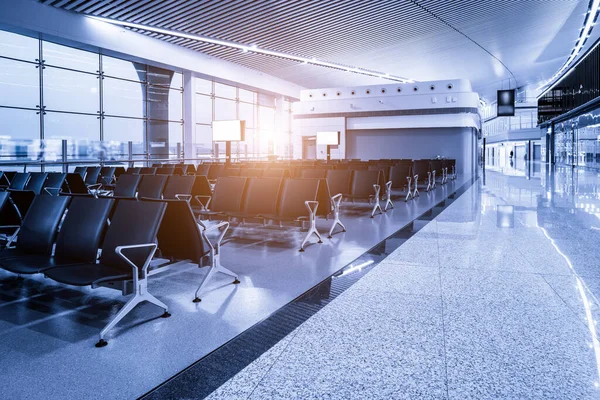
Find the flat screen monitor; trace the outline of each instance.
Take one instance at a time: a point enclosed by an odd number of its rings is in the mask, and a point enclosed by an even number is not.
[[[515,90],[498,90],[497,95],[497,116],[515,116]]]
[[[340,139],[340,132],[335,131],[337,132],[317,132],[316,140],[316,144],[319,145],[339,145]]]
[[[213,121],[212,124],[213,141],[219,142],[220,141],[244,141],[245,135],[245,120],[225,120],[223,121]]]

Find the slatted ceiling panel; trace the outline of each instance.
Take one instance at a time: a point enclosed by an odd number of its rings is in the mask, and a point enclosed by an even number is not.
[[[506,64],[515,74],[520,84],[537,82],[541,78],[547,79],[555,73],[566,60],[578,36],[587,7],[587,0],[469,0],[453,1],[431,0],[254,0],[37,0],[47,5],[76,12],[185,32],[250,45],[255,44],[265,49],[398,75],[420,80],[433,80],[451,78],[466,78],[471,80],[474,88],[490,96],[494,96],[494,85],[511,76],[494,58],[453,28],[468,36]],[[383,82],[375,78],[317,67],[257,54],[172,36],[142,32],[147,35],[261,71],[306,87],[333,86],[364,82]],[[585,46],[590,46],[598,36],[600,28],[596,28]]]

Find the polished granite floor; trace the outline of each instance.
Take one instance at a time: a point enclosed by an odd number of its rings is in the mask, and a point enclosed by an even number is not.
[[[474,186],[356,283],[210,395],[210,399],[445,399],[600,399],[600,346],[596,323],[600,313],[600,220],[600,175],[596,172],[561,167],[548,171],[537,163],[524,168],[486,169]]]
[[[469,180],[463,176],[459,179],[409,202],[396,201],[394,209],[370,219],[369,204],[344,204],[342,220],[349,230],[319,244],[311,240],[304,253],[297,252],[304,233],[296,229],[234,227],[227,237],[222,256],[222,264],[240,275],[241,285],[230,285],[231,278],[220,276],[204,292],[201,303],[192,303],[194,290],[206,271],[189,265],[152,277],[148,289],[169,306],[172,318],[159,318],[162,311],[149,304],[141,305],[110,333],[108,346],[99,350],[94,347],[99,331],[127,300],[118,292],[102,288],[97,290],[73,288],[36,276],[18,282],[12,274],[0,271],[0,367],[4,384],[0,392],[0,398],[15,399],[74,399],[93,398],[132,399],[144,394],[263,319],[345,266],[383,240],[440,202]],[[322,219],[316,224],[322,233],[327,231],[331,222]]]

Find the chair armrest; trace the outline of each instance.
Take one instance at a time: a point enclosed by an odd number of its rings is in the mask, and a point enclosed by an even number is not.
[[[134,278],[134,282],[137,283],[140,267],[134,263],[126,256],[123,253],[124,250],[140,248],[150,248],[151,250],[141,269],[142,273],[142,278],[146,278],[147,270],[157,248],[157,243],[149,243],[145,244],[129,245],[117,246],[114,251],[125,261],[131,266]]]
[[[207,228],[201,221],[198,221],[198,227],[201,227],[200,232],[203,238],[204,238],[211,248],[211,250],[216,250],[218,254],[220,249],[221,243],[226,233],[229,229],[230,223],[226,221],[223,221],[217,224],[211,226]],[[212,231],[222,229],[220,228],[224,228],[217,239],[214,243],[208,239],[207,234]]]
[[[341,202],[343,198],[342,192],[337,194],[331,197],[331,202],[334,209],[334,211],[335,211],[339,210]]]
[[[98,188],[102,187],[102,184],[101,183],[97,183],[97,184],[86,185],[87,188],[91,190],[100,189]]]
[[[309,212],[309,217],[311,218],[315,218],[319,203],[318,201],[305,201],[305,205]]]
[[[184,200],[189,203],[193,197],[191,194],[175,194],[175,198],[178,200]]]
[[[61,193],[61,188],[53,187],[44,187],[43,189],[47,194],[52,195],[54,194],[50,191],[54,190],[56,191],[56,195],[59,195],[60,191]]]
[[[197,195],[193,198],[201,205],[202,209],[203,210],[207,210],[210,208],[208,208],[212,198],[211,196],[201,195]],[[201,199],[205,200],[206,202],[204,203]]]

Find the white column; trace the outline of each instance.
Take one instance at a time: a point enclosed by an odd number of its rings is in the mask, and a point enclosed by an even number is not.
[[[287,134],[284,130],[284,120],[285,116],[284,107],[284,96],[277,96],[276,101],[275,117],[274,138],[276,145],[276,151],[273,153],[280,156],[285,156],[284,142],[285,143],[288,141]]]

